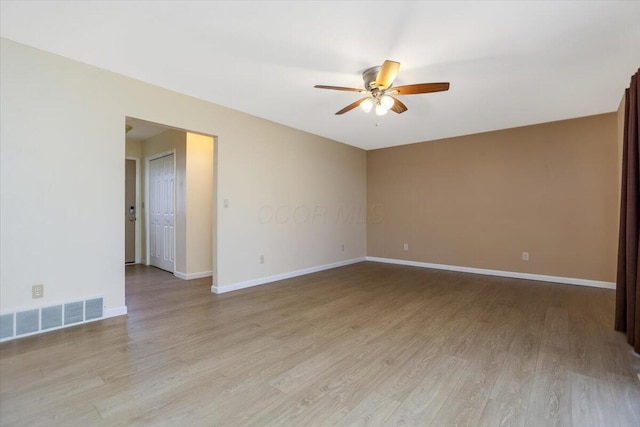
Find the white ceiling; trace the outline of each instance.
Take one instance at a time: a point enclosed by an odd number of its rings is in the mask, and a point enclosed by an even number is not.
[[[133,140],[136,141],[143,141],[166,131],[170,129],[170,127],[159,125],[149,122],[133,118],[127,117],[125,123],[131,126],[131,130],[126,133],[126,140],[129,141]]]
[[[267,119],[362,148],[370,149],[615,111],[625,87],[640,64],[640,2],[550,2],[369,2],[217,1],[107,2],[5,1],[0,2],[0,33],[3,37]],[[333,113],[359,98],[361,94],[313,89],[314,84],[362,87],[361,71],[387,59],[402,63],[396,84],[449,81],[452,88],[447,92],[402,97],[409,110],[401,115],[390,113],[380,118],[357,109],[340,117]]]

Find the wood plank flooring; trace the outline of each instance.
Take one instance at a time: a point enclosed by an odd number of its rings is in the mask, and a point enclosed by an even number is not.
[[[210,294],[209,279],[183,281],[149,266],[126,267],[128,315],[0,344],[0,424],[4,426],[182,425],[277,426],[415,425],[420,426],[468,425],[505,426],[640,426],[640,360],[633,355],[622,334],[613,331],[614,292],[609,290],[526,281],[366,262],[222,295]]]

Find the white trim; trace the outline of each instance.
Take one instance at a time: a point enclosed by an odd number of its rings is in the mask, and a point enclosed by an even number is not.
[[[365,261],[365,257],[364,257],[341,261],[329,264],[294,271],[266,277],[233,284],[220,286],[214,285],[211,288],[211,292],[214,293],[219,294],[265,284],[277,281],[304,275],[340,267]]]
[[[211,272],[213,271],[207,271],[192,273],[185,273],[177,271],[175,271],[174,274],[175,277],[185,280],[197,279],[200,278],[211,277],[213,273]]]
[[[456,266],[404,260],[375,257],[366,256],[366,261],[394,264],[418,267],[452,271],[485,275],[531,280],[538,281],[567,284],[594,287],[610,289],[615,289],[616,285],[612,282],[600,281],[584,279],[545,275],[495,270],[467,267]]]
[[[218,245],[218,212],[219,208],[218,203],[218,169],[218,157],[219,159],[218,151],[218,136],[212,136],[213,142],[213,174],[212,215],[212,234],[211,238],[212,250],[212,284],[214,285],[218,283],[218,274],[219,270],[218,265],[218,254],[220,253]]]
[[[128,311],[126,304],[125,306],[117,307],[109,309],[104,309],[103,313],[103,317],[99,319],[95,319],[98,320],[125,315],[129,312]]]

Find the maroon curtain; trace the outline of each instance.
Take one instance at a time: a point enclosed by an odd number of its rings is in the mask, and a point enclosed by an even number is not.
[[[640,68],[631,79],[631,84],[625,93],[625,113],[623,151],[622,178],[620,221],[616,299],[616,310],[615,329],[626,333],[628,342],[633,346],[636,353],[640,353],[640,260],[639,246],[640,236],[639,232],[640,202],[640,173],[639,132],[640,112],[639,108],[640,100]]]

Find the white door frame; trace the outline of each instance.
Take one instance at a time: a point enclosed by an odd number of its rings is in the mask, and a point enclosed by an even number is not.
[[[124,160],[134,160],[136,169],[135,181],[135,201],[136,205],[135,220],[135,263],[138,264],[142,263],[141,256],[141,223],[139,214],[141,209],[141,190],[140,192],[141,183],[140,158],[126,156]]]
[[[145,203],[144,201],[145,209],[145,239],[146,255],[145,264],[150,266],[150,243],[149,222],[150,218],[149,213],[149,183],[150,175],[149,177],[150,163],[151,161],[157,159],[170,155],[174,156],[173,166],[174,186],[174,195],[173,199],[174,203],[173,207],[174,217],[174,227],[173,250],[174,257],[173,266],[174,273],[176,270],[176,261],[177,257],[176,246],[176,223],[175,221],[177,217],[176,204],[177,199],[176,186],[176,165],[177,161],[176,154],[176,149],[170,150],[155,154],[145,158]]]

